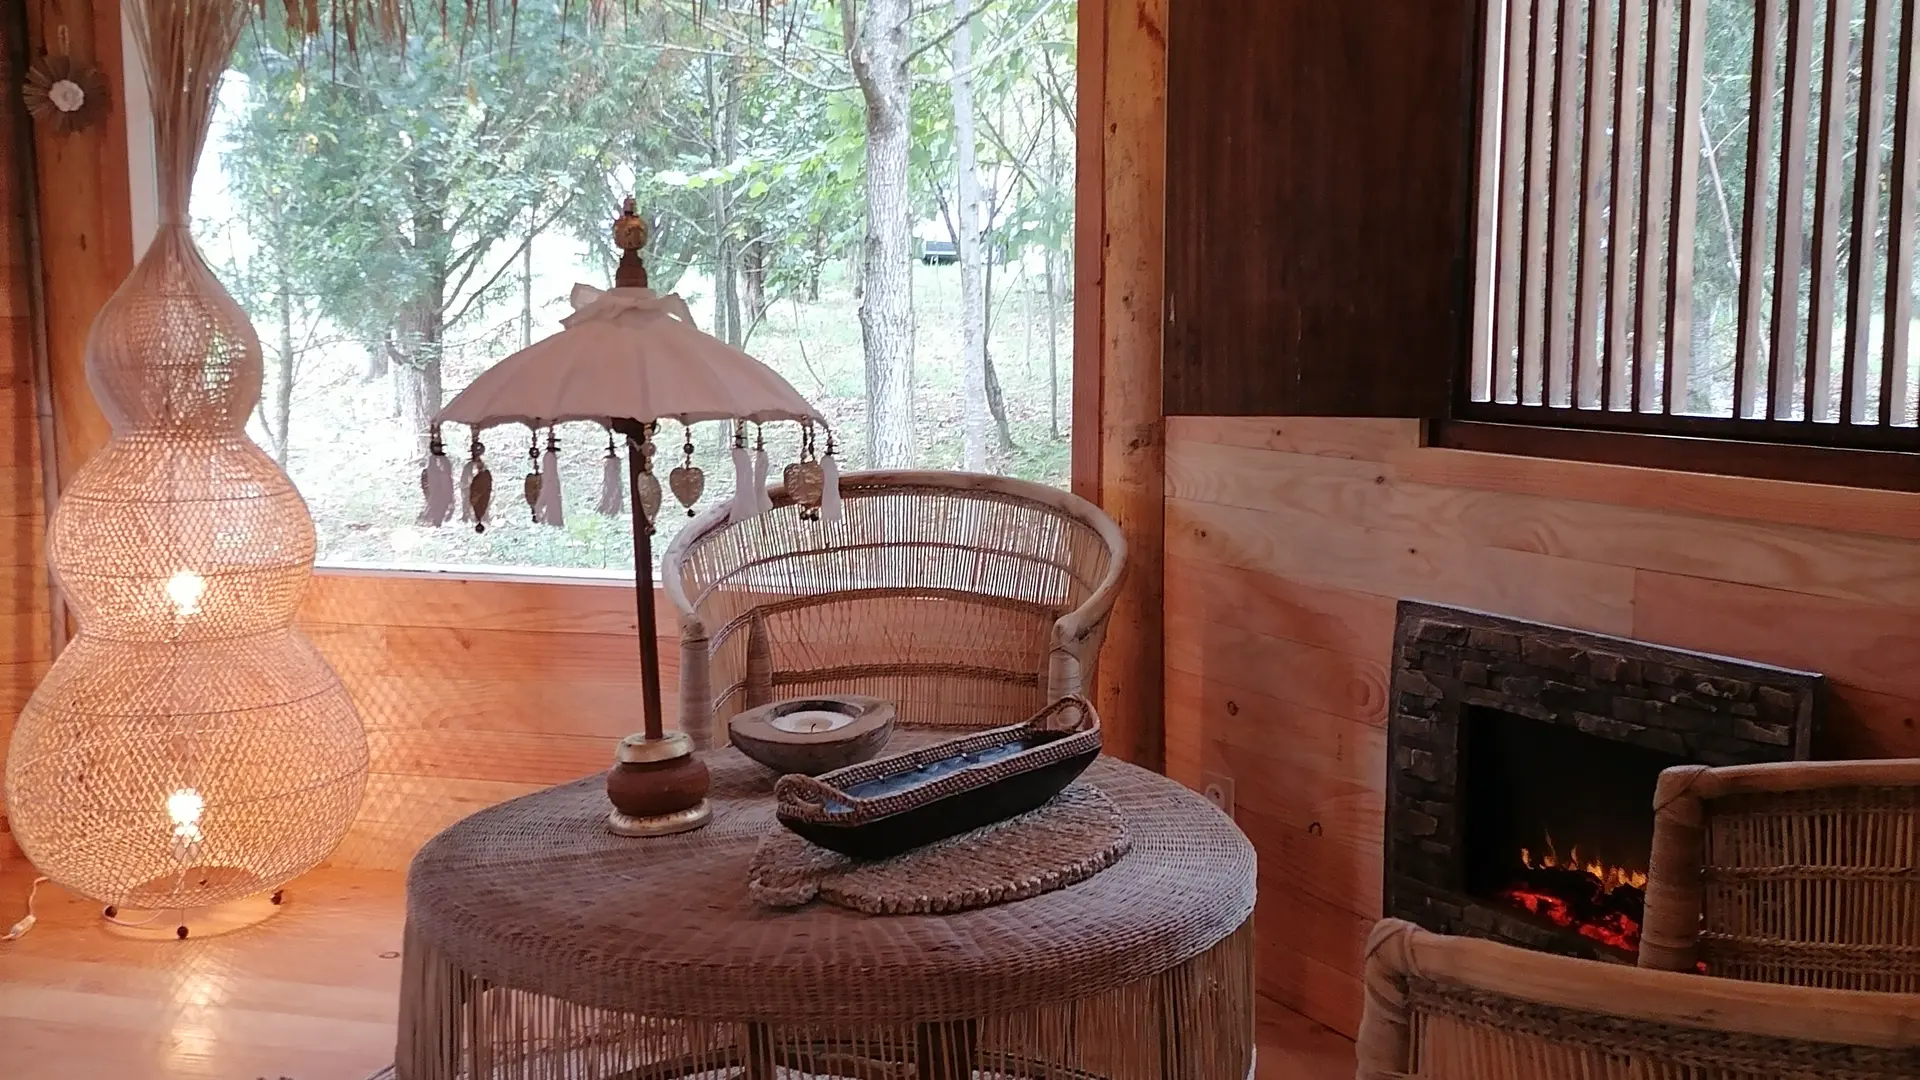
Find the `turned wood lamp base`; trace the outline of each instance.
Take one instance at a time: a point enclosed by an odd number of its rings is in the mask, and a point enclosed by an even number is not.
[[[637,733],[622,740],[616,754],[616,764],[607,776],[607,795],[614,808],[608,817],[609,829],[618,835],[639,837],[669,835],[699,828],[711,820],[711,806],[706,798],[712,782],[707,767],[694,753],[691,740],[684,733],[674,732],[655,737]]]

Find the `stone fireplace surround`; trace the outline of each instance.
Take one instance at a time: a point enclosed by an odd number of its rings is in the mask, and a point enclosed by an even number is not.
[[[1818,729],[1824,694],[1823,676],[1415,601],[1402,601],[1398,607],[1389,713],[1384,912],[1442,932],[1488,937],[1546,951],[1601,957],[1605,949],[1472,896],[1466,885],[1465,786],[1461,760],[1472,710],[1481,707],[1713,766],[1808,758]]]

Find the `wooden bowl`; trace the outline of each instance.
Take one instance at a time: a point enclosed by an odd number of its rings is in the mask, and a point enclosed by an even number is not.
[[[893,703],[858,695],[821,695],[784,700],[742,712],[729,721],[730,742],[748,757],[782,774],[816,775],[866,761],[881,751],[891,737],[897,716]]]

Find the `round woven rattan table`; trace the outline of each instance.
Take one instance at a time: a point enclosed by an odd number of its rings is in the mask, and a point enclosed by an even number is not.
[[[845,1077],[857,1080],[966,1080],[974,1075],[1072,1080],[1244,1080],[1252,1068],[1254,853],[1242,833],[1205,801],[1164,777],[1103,757],[1082,776],[1119,808],[1131,837],[1131,852],[1085,882],[1025,900],[953,914],[870,916],[821,902],[793,912],[764,908],[747,895],[748,861],[775,822],[771,773],[730,749],[704,755],[713,773],[713,824],[677,838],[625,839],[607,833],[603,781],[596,776],[475,813],[429,842],[410,868],[396,1072],[399,1080],[701,1080]],[[920,740],[903,733],[892,749]]]

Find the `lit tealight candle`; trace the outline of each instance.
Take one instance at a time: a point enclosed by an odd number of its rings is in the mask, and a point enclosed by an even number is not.
[[[855,718],[844,713],[828,710],[802,710],[770,718],[768,722],[775,729],[790,733],[821,733],[833,731],[851,724]]]

